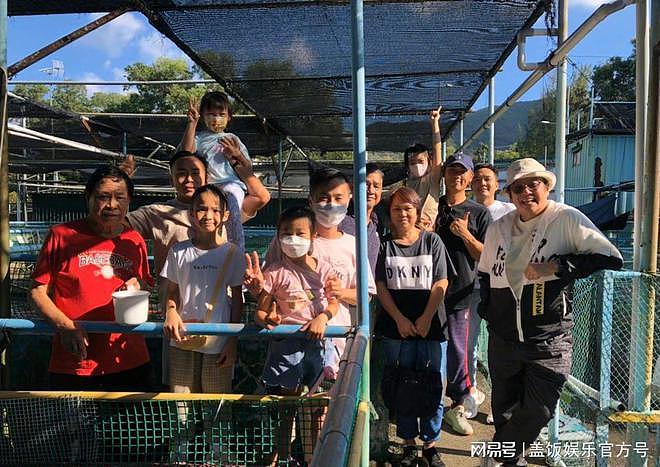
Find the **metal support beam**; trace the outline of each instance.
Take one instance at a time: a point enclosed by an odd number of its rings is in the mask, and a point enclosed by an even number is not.
[[[8,76],[11,77],[40,60],[85,35],[95,30],[125,13],[129,9],[123,8],[107,14],[76,30],[51,43],[12,65],[8,69]]]
[[[567,61],[564,56],[557,67],[556,100],[555,135],[555,171],[557,176],[556,191],[556,200],[563,203],[565,198],[564,190],[565,186],[565,165],[566,143],[566,123],[567,91]],[[558,25],[559,34],[558,37],[558,48],[562,46],[568,35],[568,0],[559,0],[558,16],[559,14]]]
[[[497,108],[494,114],[490,117],[468,138],[466,142],[456,150],[461,151],[472,144],[481,133],[486,130],[489,124],[494,122],[500,117],[533,86],[538,82],[562,60],[586,35],[605,19],[614,13],[627,7],[635,3],[635,0],[615,0],[614,2],[601,5],[597,10],[568,37],[564,43],[548,56],[541,66],[531,73],[527,79]]]
[[[0,0],[0,133],[0,318],[10,316],[10,288],[9,265],[10,254],[9,235],[9,168],[8,133],[7,126],[8,122],[7,105],[7,76],[6,72],[7,60],[7,14],[8,0]],[[8,385],[8,371],[6,359],[6,351],[1,351],[0,356],[0,388],[6,389]]]
[[[491,123],[489,126],[489,162],[492,166],[494,164],[495,156],[495,124]],[[492,116],[495,112],[495,76],[490,78],[489,89],[489,116]]]
[[[360,330],[368,336],[370,332],[370,318],[368,288],[368,274],[369,270],[367,238],[366,171],[366,115],[365,92],[365,64],[363,0],[351,0],[352,90],[353,144],[354,166],[354,197],[356,224],[357,290],[357,310]],[[361,401],[369,404],[370,398],[369,361],[369,345],[367,341],[366,357],[362,368]],[[370,442],[369,437],[369,422],[365,427],[362,443],[361,462],[362,467],[368,467],[369,463]]]
[[[459,120],[459,144],[462,146],[464,143],[464,116],[462,113]]]
[[[635,190],[633,239],[634,237],[633,252],[633,269],[639,272],[641,265],[643,202],[642,189],[644,181],[645,145],[647,118],[647,108],[649,88],[647,78],[649,68],[650,52],[648,5],[648,0],[638,0],[636,4],[636,85],[635,92],[636,96],[635,153]],[[590,128],[593,124],[593,111],[590,120]]]

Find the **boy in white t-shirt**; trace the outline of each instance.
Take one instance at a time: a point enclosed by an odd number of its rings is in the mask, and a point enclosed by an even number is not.
[[[229,217],[226,194],[214,185],[205,185],[196,190],[192,200],[191,213],[193,229],[192,239],[178,243],[170,249],[161,274],[167,282],[167,307],[163,333],[170,339],[170,353],[169,378],[171,390],[178,393],[202,392],[207,393],[229,393],[232,389],[233,368],[237,355],[237,342],[236,337],[184,335],[186,322],[240,323],[243,302],[241,288],[245,263],[242,253],[234,244],[224,241],[217,233]],[[227,286],[232,288],[231,305],[227,294]]]

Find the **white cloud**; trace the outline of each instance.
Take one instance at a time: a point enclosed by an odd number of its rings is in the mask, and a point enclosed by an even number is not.
[[[107,59],[104,63],[103,65],[105,69],[110,69],[110,68],[112,65],[112,61],[109,59]]]
[[[149,34],[140,38],[138,42],[138,50],[141,57],[148,62],[152,62],[158,58],[162,57],[175,58],[185,58],[189,61],[187,57],[182,51],[178,49],[176,45],[166,37],[155,31],[154,31]]]
[[[571,4],[570,2],[571,7],[579,7],[591,9],[596,8],[605,3],[608,3],[608,0],[572,0]]]
[[[109,87],[98,85],[86,85],[86,92],[88,97],[92,97],[96,92],[112,92]],[[96,74],[92,72],[85,72],[80,79],[82,81],[102,81],[102,79]]]
[[[140,15],[133,13],[126,13],[122,15],[80,39],[81,44],[103,51],[111,58],[117,58],[124,54],[125,50],[140,34],[146,28],[145,24]],[[104,15],[102,14],[89,14],[90,21]]]
[[[112,69],[112,72],[113,80],[119,81],[121,80],[125,80],[126,78],[124,69],[123,69],[116,67]]]

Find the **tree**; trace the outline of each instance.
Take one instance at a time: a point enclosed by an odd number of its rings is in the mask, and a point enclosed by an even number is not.
[[[523,137],[517,141],[517,149],[521,157],[529,157],[542,158],[547,148],[548,154],[554,154],[556,102],[556,79],[552,78],[545,88],[539,106],[533,108],[529,111],[527,127]],[[580,67],[574,73],[571,80],[569,92],[569,107],[571,111],[571,122],[577,121],[577,112],[588,107],[589,103],[589,92],[588,88],[590,71],[590,67]],[[570,128],[575,128],[574,123]]]
[[[51,102],[53,107],[74,112],[82,112],[89,111],[90,107],[90,103],[86,93],[86,87],[82,86],[61,84],[63,85],[56,85],[51,96]]]
[[[636,51],[634,47],[631,55],[627,58],[617,57],[610,57],[606,63],[594,69],[593,78],[593,83],[595,90],[595,94],[600,100],[607,101],[626,101],[631,102],[635,101],[635,59]]]
[[[37,102],[45,103],[46,101],[49,90],[48,86],[44,84],[30,85],[19,84],[14,86],[13,93],[17,95],[28,99]]]
[[[129,96],[126,94],[117,93],[95,92],[90,100],[90,110],[94,112],[118,112],[127,111],[129,104]]]

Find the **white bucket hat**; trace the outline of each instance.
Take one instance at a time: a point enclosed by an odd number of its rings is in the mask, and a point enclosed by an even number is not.
[[[556,176],[550,171],[546,170],[543,164],[532,158],[524,158],[515,161],[508,167],[507,171],[506,190],[517,180],[525,178],[535,178],[537,177],[546,180],[549,190],[553,189],[556,183]]]

